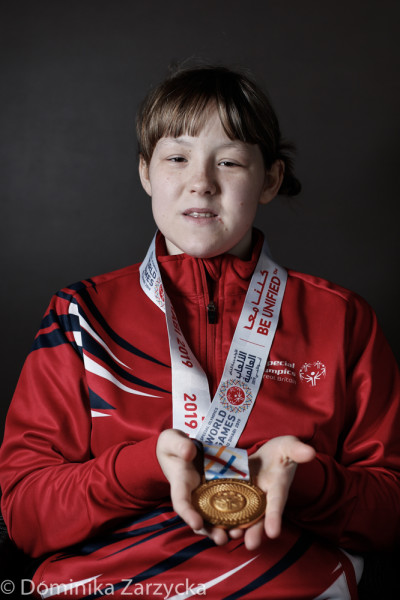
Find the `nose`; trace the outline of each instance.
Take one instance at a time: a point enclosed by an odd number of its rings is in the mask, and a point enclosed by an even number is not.
[[[189,184],[191,192],[200,195],[214,195],[217,189],[217,185],[214,172],[212,166],[205,164],[196,164],[198,165],[193,165],[193,167]]]

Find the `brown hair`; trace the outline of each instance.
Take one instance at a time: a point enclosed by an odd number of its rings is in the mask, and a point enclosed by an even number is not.
[[[293,196],[300,192],[302,186],[293,173],[293,163],[290,154],[294,149],[292,145],[283,141],[275,112],[267,96],[247,75],[222,67],[198,67],[177,72],[165,80],[146,97],[139,110],[137,118],[137,134],[140,154],[148,165],[156,145],[161,137],[178,137],[184,133],[196,136],[203,126],[209,114],[207,109],[212,105],[216,105],[223,128],[230,139],[238,139],[246,143],[257,144],[263,156],[265,167],[267,171],[277,159],[285,163],[284,179],[278,193]]]

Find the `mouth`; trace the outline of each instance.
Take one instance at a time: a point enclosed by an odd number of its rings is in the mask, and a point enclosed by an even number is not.
[[[189,217],[197,219],[209,218],[213,218],[217,217],[217,214],[213,212],[208,209],[203,209],[191,208],[184,211],[183,215]]]

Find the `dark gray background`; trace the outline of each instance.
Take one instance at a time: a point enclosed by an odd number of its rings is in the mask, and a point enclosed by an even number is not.
[[[66,284],[141,260],[154,231],[148,197],[142,192],[136,172],[135,109],[148,88],[166,75],[168,63],[195,57],[249,68],[270,94],[279,116],[284,134],[298,146],[297,172],[305,188],[297,201],[278,200],[260,211],[258,224],[268,235],[275,259],[284,265],[331,279],[362,294],[374,308],[394,351],[399,355],[398,225],[399,221],[399,30],[400,2],[387,0],[333,1],[264,0],[197,1],[53,0],[7,1],[0,2],[1,79],[0,110],[2,309],[0,430],[21,367],[52,293]]]

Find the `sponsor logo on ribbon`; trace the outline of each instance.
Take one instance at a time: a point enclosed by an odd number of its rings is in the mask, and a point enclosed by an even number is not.
[[[219,390],[220,401],[224,408],[231,412],[237,413],[246,411],[252,405],[252,396],[251,389],[243,382],[237,379],[229,379],[222,384]]]
[[[165,306],[165,302],[164,289],[162,284],[161,277],[157,277],[155,281],[154,287],[155,287],[154,291],[155,299],[157,303],[160,307],[164,307]]]

